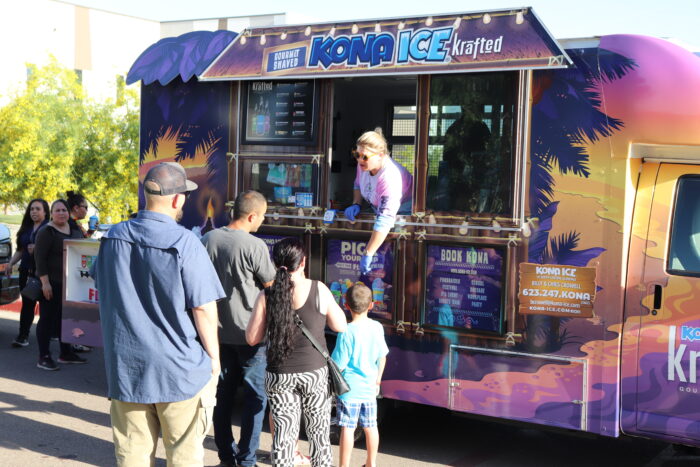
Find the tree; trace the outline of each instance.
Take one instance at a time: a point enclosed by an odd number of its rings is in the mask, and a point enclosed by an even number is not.
[[[110,215],[116,222],[136,208],[138,176],[138,110],[134,91],[126,90],[122,83],[118,84],[119,96],[117,100],[96,103],[86,98],[75,72],[59,65],[52,57],[46,66],[29,65],[29,77],[26,87],[15,95],[6,106],[0,108],[0,184],[0,203],[23,205],[33,198],[41,197],[50,201],[63,196],[69,189],[80,192],[99,209],[102,219]]]
[[[99,210],[102,223],[109,216],[114,222],[127,217],[129,213],[138,209],[138,152],[139,120],[137,96],[135,91],[125,89],[123,83],[118,82],[118,98],[116,102],[92,103],[86,104],[85,127],[81,145],[76,152],[73,167],[73,174],[76,186]]]
[[[61,67],[53,59],[46,67],[40,68],[30,64],[26,89],[0,110],[0,170],[0,200],[6,204],[24,203],[35,197],[42,197],[48,200],[53,200],[73,187],[72,162],[79,143],[83,110],[82,105],[83,93],[74,73]]]

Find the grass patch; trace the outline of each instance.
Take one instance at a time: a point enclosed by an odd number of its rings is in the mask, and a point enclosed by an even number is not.
[[[19,214],[1,215],[0,213],[0,223],[11,224],[20,225],[23,217],[23,214]]]

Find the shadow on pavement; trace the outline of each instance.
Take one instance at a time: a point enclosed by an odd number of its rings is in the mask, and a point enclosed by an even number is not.
[[[100,425],[109,425],[109,415],[80,409],[72,404],[59,402],[55,403],[47,403],[27,400],[23,397],[0,393],[0,405],[13,404],[0,410],[0,425],[9,429],[3,429],[0,441],[0,449],[4,449],[3,462],[7,465],[16,465],[12,460],[12,450],[27,450],[35,452],[46,458],[46,466],[57,459],[72,460],[99,466],[114,465],[113,443],[92,436],[88,433],[81,433],[68,428],[36,421],[30,418],[31,414],[15,414],[11,412],[53,412],[71,416],[85,417],[83,419]],[[23,405],[17,407],[17,402]]]

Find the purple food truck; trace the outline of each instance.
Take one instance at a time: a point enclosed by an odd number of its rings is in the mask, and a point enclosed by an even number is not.
[[[326,282],[340,303],[348,286],[361,279],[371,287],[376,305],[371,315],[383,324],[390,351],[381,391],[386,399],[443,407],[457,412],[551,426],[614,437],[623,433],[700,446],[700,397],[697,373],[700,339],[700,56],[665,40],[645,36],[615,35],[579,40],[554,40],[530,7],[518,9],[256,28],[242,31],[195,32],[156,42],[135,61],[127,80],[141,83],[140,176],[158,161],[178,160],[200,187],[186,205],[183,226],[199,233],[227,224],[227,205],[241,190],[256,189],[268,198],[267,219],[260,233],[270,244],[286,236],[298,236],[309,247],[308,275]],[[413,175],[411,209],[402,212],[374,259],[370,274],[360,277],[358,265],[376,218],[366,206],[352,223],[341,214],[352,202],[357,163],[352,155],[358,135],[381,126],[393,158]]]

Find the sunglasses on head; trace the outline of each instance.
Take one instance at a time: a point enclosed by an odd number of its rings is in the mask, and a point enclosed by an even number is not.
[[[357,160],[367,161],[372,157],[377,156],[380,154],[378,153],[374,153],[370,152],[368,156],[366,152],[364,153],[360,153],[356,150],[354,150],[353,153],[353,157]]]

